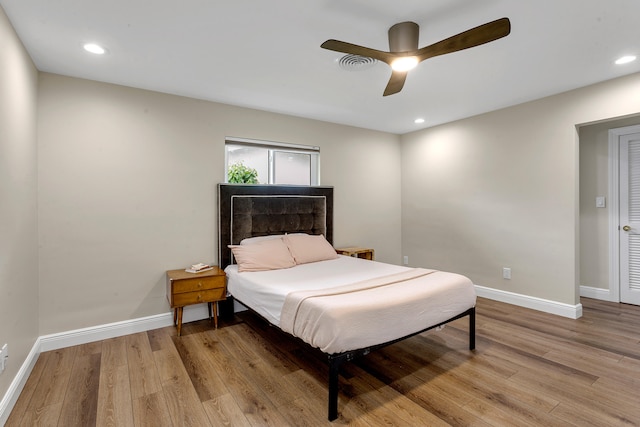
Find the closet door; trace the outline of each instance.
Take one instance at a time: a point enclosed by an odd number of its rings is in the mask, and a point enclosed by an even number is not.
[[[620,298],[621,302],[640,305],[640,133],[620,136],[620,220],[619,224],[620,240]]]

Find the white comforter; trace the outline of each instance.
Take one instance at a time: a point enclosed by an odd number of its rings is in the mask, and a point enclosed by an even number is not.
[[[225,269],[229,278],[228,289],[235,297],[284,330],[327,353],[337,353],[366,347],[394,340],[442,322],[475,306],[476,296],[472,282],[467,278],[458,274],[424,269],[414,269],[342,256],[335,260],[302,265],[287,269],[261,272],[239,273],[234,265]]]

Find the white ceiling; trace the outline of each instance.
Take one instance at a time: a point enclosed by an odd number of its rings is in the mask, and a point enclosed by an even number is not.
[[[634,0],[381,0],[53,0],[0,0],[1,4],[39,70],[224,103],[401,134],[531,100],[640,71],[640,60],[620,67],[612,64],[617,57],[628,54],[640,55],[640,1]],[[323,41],[332,38],[381,50],[388,50],[387,28],[396,23],[410,20],[420,24],[419,48],[500,17],[509,17],[512,27],[510,36],[485,45],[427,60],[410,72],[402,92],[386,97],[381,96],[390,75],[388,65],[380,63],[365,71],[344,71],[336,62],[343,55],[319,48]],[[89,40],[105,45],[109,54],[95,57],[83,51],[81,45]],[[417,116],[426,119],[420,126],[412,123]]]

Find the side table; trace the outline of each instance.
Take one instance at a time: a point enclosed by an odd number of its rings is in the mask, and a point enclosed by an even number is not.
[[[342,255],[353,256],[359,258],[370,260],[374,260],[374,249],[369,248],[355,247],[346,247],[344,248],[336,248],[336,252]]]
[[[188,305],[203,303],[208,303],[209,315],[210,320],[212,316],[212,303],[213,305],[213,317],[216,329],[218,325],[218,317],[217,302],[226,299],[226,276],[223,270],[216,266],[211,270],[199,273],[188,273],[183,269],[167,271],[167,289],[166,294],[170,305],[174,312],[174,324],[177,325],[177,336],[181,335],[183,308]]]

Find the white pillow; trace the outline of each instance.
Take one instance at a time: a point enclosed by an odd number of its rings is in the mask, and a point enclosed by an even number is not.
[[[229,245],[238,266],[238,271],[243,272],[260,271],[289,268],[296,265],[295,261],[283,239],[269,239],[246,245]]]
[[[286,234],[283,239],[287,246],[297,265],[302,264],[338,258],[336,251],[323,235],[291,234]]]

